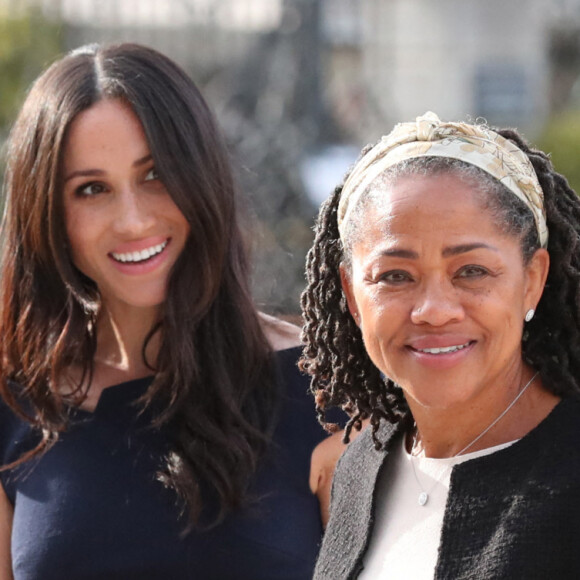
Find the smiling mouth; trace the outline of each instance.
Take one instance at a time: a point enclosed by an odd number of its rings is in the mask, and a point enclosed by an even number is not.
[[[419,352],[429,354],[444,354],[456,352],[461,350],[471,345],[473,341],[470,341],[466,343],[461,345],[456,345],[445,347],[432,348],[418,349],[413,349]]]
[[[110,254],[112,258],[121,263],[142,263],[161,253],[169,243],[169,239],[157,245],[139,251],[124,253],[119,253],[111,252]]]

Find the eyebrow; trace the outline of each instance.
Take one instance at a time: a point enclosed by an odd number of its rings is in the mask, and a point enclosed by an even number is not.
[[[443,257],[449,257],[458,255],[479,249],[486,249],[494,251],[498,251],[496,247],[483,243],[472,243],[470,244],[462,244],[454,246],[449,246],[444,248],[442,253]],[[381,257],[393,257],[407,259],[418,259],[420,255],[416,252],[411,250],[399,248],[394,248],[378,252]]]
[[[491,250],[497,253],[497,248],[488,244],[482,243],[472,243],[470,244],[462,244],[455,246],[447,247],[443,249],[442,256],[447,257],[458,255],[479,249],[484,249]]]
[[[100,169],[92,169],[80,170],[74,171],[67,175],[64,180],[65,183],[74,178],[79,177],[100,176],[105,175],[106,172]],[[132,167],[139,167],[147,163],[152,160],[152,154],[148,154],[133,162]]]

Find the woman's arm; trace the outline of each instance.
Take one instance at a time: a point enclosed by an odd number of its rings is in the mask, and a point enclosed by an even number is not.
[[[321,516],[324,528],[326,526],[329,516],[332,482],[336,465],[340,457],[347,447],[342,441],[344,433],[342,430],[331,435],[317,445],[312,454],[311,458],[310,487],[312,491],[318,498],[320,504]],[[350,435],[351,442],[358,436],[360,432],[353,428]],[[361,430],[367,426],[368,421],[363,421],[363,426]]]
[[[301,345],[300,336],[300,328],[293,324],[267,314],[260,312],[259,314],[264,332],[271,346],[274,351],[295,347]]]
[[[329,515],[331,491],[332,480],[336,463],[347,446],[342,442],[343,432],[342,430],[331,435],[316,446],[311,456],[310,487],[313,493],[318,497],[323,527],[326,527]]]
[[[318,497],[323,525],[326,526],[329,514],[331,487],[335,466],[346,447],[342,442],[343,430],[329,436],[318,444],[312,452],[309,483],[313,493]],[[293,324],[260,312],[260,316],[265,334],[273,350],[281,350],[301,345],[300,328]],[[351,440],[355,438],[359,432],[354,429],[351,434]]]
[[[0,484],[0,580],[13,580],[11,560],[11,552],[10,548],[13,516],[13,507],[8,499],[2,486]]]

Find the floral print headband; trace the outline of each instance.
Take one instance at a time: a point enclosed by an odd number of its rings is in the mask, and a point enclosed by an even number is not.
[[[344,240],[345,228],[353,209],[372,182],[388,168],[404,160],[420,157],[435,156],[460,159],[485,171],[502,183],[530,208],[534,216],[541,246],[547,247],[548,239],[543,192],[534,169],[527,155],[513,143],[485,126],[441,121],[435,113],[428,112],[414,122],[400,123],[376,145],[357,163],[344,184],[338,209],[338,224],[340,236]]]

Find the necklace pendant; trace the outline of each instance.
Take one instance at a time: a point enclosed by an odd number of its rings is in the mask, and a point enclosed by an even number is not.
[[[424,506],[428,501],[429,497],[427,493],[426,492],[422,492],[419,496],[418,499],[418,503],[420,506]]]

